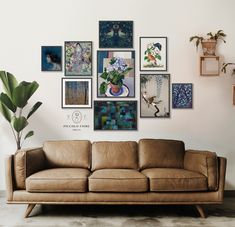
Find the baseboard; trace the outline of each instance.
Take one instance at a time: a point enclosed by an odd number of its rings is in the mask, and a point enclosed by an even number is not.
[[[235,197],[235,190],[225,190],[224,193],[224,197]],[[6,195],[6,191],[4,190],[0,190],[0,196],[3,197]]]

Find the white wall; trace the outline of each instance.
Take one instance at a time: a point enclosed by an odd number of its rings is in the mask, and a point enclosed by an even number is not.
[[[235,61],[235,34],[234,25],[235,17],[234,13],[235,1],[231,0],[181,0],[173,1],[167,0],[163,1],[157,0],[121,0],[117,1],[103,0],[96,1],[88,0],[42,0],[38,1],[26,0],[0,0],[0,68],[15,74],[19,80],[38,81],[41,86],[30,102],[32,104],[40,99],[44,104],[32,118],[30,128],[35,130],[36,135],[25,143],[25,147],[41,145],[44,140],[55,139],[80,139],[101,140],[137,140],[144,137],[180,139],[184,141],[187,148],[202,149],[210,150],[228,158],[227,178],[226,189],[235,189],[235,108],[232,104],[232,85],[235,81],[229,74],[218,77],[199,77],[199,54],[192,43],[189,43],[189,36],[197,34],[204,34],[210,31],[224,30],[227,35],[227,44],[219,43],[219,54],[224,57],[226,61]],[[41,45],[63,45],[65,40],[93,40],[93,98],[96,99],[96,51],[98,47],[98,20],[134,20],[134,48],[136,52],[136,96],[135,100],[139,100],[139,36],[168,36],[168,71],[171,75],[171,82],[190,82],[194,84],[193,104],[194,108],[190,110],[171,110],[171,119],[139,119],[138,131],[132,132],[93,132],[93,110],[79,110],[88,118],[82,123],[89,124],[90,128],[79,131],[73,131],[62,127],[67,121],[67,115],[71,114],[73,110],[61,109],[61,79],[64,72],[46,73],[41,71],[41,61],[40,57]],[[11,132],[5,120],[0,116],[0,190],[5,188],[4,167],[4,155],[15,152],[15,146]]]

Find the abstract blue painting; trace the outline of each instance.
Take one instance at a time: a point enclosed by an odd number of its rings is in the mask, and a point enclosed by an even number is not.
[[[100,21],[99,24],[99,47],[102,48],[133,48],[133,21]]]
[[[42,46],[41,49],[41,70],[44,71],[62,71],[62,47],[60,46]]]
[[[172,108],[192,108],[192,83],[173,83],[172,86]]]

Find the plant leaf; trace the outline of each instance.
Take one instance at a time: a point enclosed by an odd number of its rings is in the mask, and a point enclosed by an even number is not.
[[[24,117],[18,117],[20,118],[16,117],[13,117],[11,121],[12,124],[16,132],[18,132],[18,133],[24,129],[28,124],[28,122],[26,118]]]
[[[12,99],[13,91],[15,88],[16,86],[17,88],[18,83],[16,79],[11,73],[3,71],[0,71],[0,78],[2,81],[4,89],[9,97]]]
[[[99,76],[102,78],[106,80],[107,79],[108,73],[106,71],[104,72]]]
[[[12,117],[10,112],[4,104],[0,101],[0,111],[5,118],[10,124],[11,120]]]
[[[34,131],[30,131],[25,135],[24,139],[26,139],[34,135]]]
[[[14,113],[15,113],[17,108],[16,107],[11,100],[7,94],[3,93],[1,93],[0,97],[0,101],[9,109]]]
[[[34,105],[29,112],[28,116],[27,114],[27,118],[28,120],[30,116],[41,106],[42,102],[38,102],[34,104]]]
[[[100,94],[105,94],[106,91],[108,87],[107,83],[103,82],[100,86],[99,91],[100,89]]]
[[[27,93],[27,97],[28,99],[34,94],[37,89],[38,89],[39,85],[36,81],[33,81],[33,82],[27,85],[26,87]]]
[[[21,84],[19,85],[14,89],[13,94],[13,102],[17,107],[22,108],[27,104],[28,98],[26,86],[25,86]]]

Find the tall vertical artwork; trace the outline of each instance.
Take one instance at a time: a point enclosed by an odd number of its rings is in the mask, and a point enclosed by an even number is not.
[[[99,47],[102,48],[133,48],[133,21],[100,21],[99,24]]]
[[[91,108],[92,106],[92,92],[91,79],[80,79],[62,78],[62,108]]]
[[[153,118],[169,118],[170,116],[170,94],[169,96],[170,90],[170,75],[168,74],[141,74],[140,77],[140,111],[140,117]]]
[[[140,71],[167,71],[167,37],[140,37]]]
[[[66,41],[65,44],[65,76],[92,76],[92,42],[88,41]]]
[[[192,108],[193,104],[192,103],[192,83],[173,83],[172,86],[172,108],[183,108],[181,109],[188,108]]]

